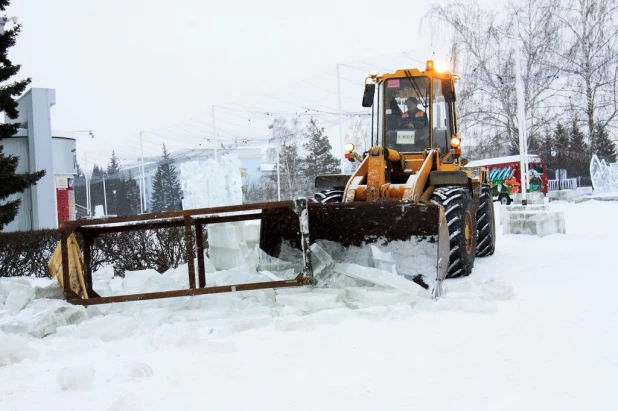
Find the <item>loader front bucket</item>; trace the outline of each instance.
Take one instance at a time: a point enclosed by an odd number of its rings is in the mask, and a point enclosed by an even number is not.
[[[382,252],[390,252],[396,263],[396,269],[399,274],[411,279],[422,278],[434,284],[433,291],[436,296],[441,294],[440,282],[446,277],[449,255],[449,236],[443,206],[426,203],[413,203],[398,201],[378,202],[330,203],[326,204],[310,203],[308,222],[310,243],[329,241],[348,247],[352,246],[361,247],[373,244]],[[293,210],[278,209],[265,211],[261,222],[260,247],[268,254],[279,259],[286,246],[301,250],[301,237],[298,227],[298,217]],[[354,261],[344,261],[350,263],[358,263]]]

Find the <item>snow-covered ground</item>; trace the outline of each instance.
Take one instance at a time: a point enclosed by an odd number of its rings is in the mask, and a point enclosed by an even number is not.
[[[340,287],[272,290],[98,306],[82,309],[48,297],[57,291],[52,280],[3,279],[0,286],[0,410],[198,410],[411,410],[618,410],[618,277],[615,263],[618,201],[590,201],[577,204],[552,201],[551,210],[565,212],[567,234],[546,236],[504,235],[499,227],[496,255],[476,260],[474,272],[469,278],[447,281],[444,296],[433,302],[425,293],[374,287],[360,287],[352,280],[339,282]],[[148,271],[109,281],[109,269],[100,270],[97,279],[107,292],[134,291],[143,286],[166,288],[185,277],[184,267],[157,277]],[[210,284],[246,277],[251,274],[238,269],[208,274]]]

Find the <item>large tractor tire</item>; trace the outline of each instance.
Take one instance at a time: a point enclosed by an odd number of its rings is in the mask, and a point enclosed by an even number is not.
[[[343,200],[343,196],[344,192],[341,190],[330,189],[322,191],[315,194],[314,199],[319,203],[325,204],[330,203],[341,203]]]
[[[476,243],[476,257],[482,257],[489,256],[495,253],[495,219],[494,206],[490,187],[487,185],[482,185],[479,201],[479,208],[476,215],[476,226],[477,230]]]
[[[445,211],[449,234],[450,244],[449,265],[446,277],[453,278],[470,275],[474,263],[476,247],[476,217],[474,211],[473,201],[469,190],[461,186],[445,186],[436,188],[433,193],[431,199],[431,203],[442,205]]]

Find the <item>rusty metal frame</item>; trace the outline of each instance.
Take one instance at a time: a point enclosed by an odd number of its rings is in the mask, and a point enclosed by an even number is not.
[[[63,290],[66,300],[70,303],[84,306],[118,302],[135,301],[240,291],[308,285],[314,284],[308,228],[308,203],[305,198],[295,200],[208,208],[120,217],[72,221],[60,223],[63,285]],[[206,287],[204,256],[205,247],[202,229],[207,224],[263,219],[263,210],[281,211],[283,213],[292,211],[298,215],[303,259],[302,269],[293,280],[287,280]],[[185,232],[186,256],[188,267],[189,285],[188,289],[102,297],[93,290],[91,255],[95,237],[104,233],[133,231],[184,226]],[[88,298],[81,298],[70,287],[68,239],[72,233],[80,233],[83,238],[84,281]],[[195,279],[194,249],[197,249],[197,285]],[[195,237],[192,230],[195,226]]]

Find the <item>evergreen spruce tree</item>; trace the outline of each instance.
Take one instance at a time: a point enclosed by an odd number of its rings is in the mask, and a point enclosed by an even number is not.
[[[547,130],[541,141],[538,153],[542,156],[545,161],[548,174],[548,178],[552,179],[555,174],[555,159],[551,154],[553,149],[555,149],[555,143],[552,130]]]
[[[97,206],[104,206],[105,202],[103,194],[103,179],[105,176],[105,170],[101,167],[94,163],[92,172],[89,183],[90,187],[91,213],[93,217]]]
[[[128,175],[122,179],[115,197],[120,199],[117,204],[117,208],[116,212],[118,216],[133,215],[137,215],[140,211],[140,190],[137,181],[133,177],[132,173],[129,171]]]
[[[599,159],[604,160],[608,163],[614,163],[617,161],[618,151],[615,143],[610,138],[607,129],[598,122],[595,126],[591,141],[591,148],[592,154],[596,154]]]
[[[341,173],[340,161],[332,155],[332,148],[328,136],[324,135],[324,128],[318,127],[316,120],[312,118],[306,128],[304,135],[307,140],[303,147],[308,153],[302,162],[302,169],[307,181],[307,186],[309,192],[313,193],[316,176],[322,174],[334,174]]]
[[[569,132],[561,123],[557,123],[554,133],[553,140],[555,144],[554,148],[556,152],[556,156],[554,158],[555,164],[555,169],[567,169],[568,162],[569,136]],[[548,178],[557,178],[556,174],[548,176]]]
[[[106,171],[106,187],[107,203],[108,207],[107,214],[112,215],[119,215],[119,204],[125,201],[124,197],[119,195],[121,185],[123,184],[123,180],[121,176],[121,171],[120,162],[113,150],[112,155]]]
[[[77,166],[76,175],[74,178],[74,191],[76,207],[76,214],[78,219],[86,216],[87,200],[86,184],[85,177],[84,173],[78,163]]]
[[[19,158],[13,155],[7,155],[3,153],[3,148],[1,141],[11,137],[17,133],[19,124],[7,122],[0,124],[0,230],[13,221],[17,214],[21,200],[17,199],[7,200],[11,195],[21,193],[39,181],[45,174],[45,169],[38,172],[16,174]],[[10,78],[18,73],[21,65],[14,65],[8,58],[8,51],[10,47],[14,46],[21,27],[19,24],[14,27],[3,31],[0,35],[0,111],[4,112],[6,118],[13,120],[17,119],[18,114],[16,97],[22,94],[30,82],[29,78],[24,80],[9,82]],[[0,0],[0,11],[5,11],[11,0]]]
[[[174,211],[181,208],[181,188],[178,175],[167,150],[165,145],[163,145],[163,159],[159,162],[153,183],[153,189],[151,201],[152,207],[152,212]]]
[[[569,177],[589,177],[589,166],[590,160],[588,156],[588,149],[583,132],[581,130],[578,125],[576,120],[574,120],[569,131],[569,138],[568,155],[569,161],[567,169]]]

